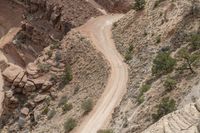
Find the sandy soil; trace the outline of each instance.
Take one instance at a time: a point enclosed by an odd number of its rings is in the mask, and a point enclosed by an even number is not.
[[[85,0],[88,2],[94,6],[92,7],[94,7],[102,13],[102,14],[107,15],[107,13],[103,8],[102,6],[101,6],[93,0]]]
[[[23,12],[22,7],[19,6],[15,4],[10,1],[6,0],[1,0],[0,3],[0,38],[6,34],[11,28],[20,26],[20,23],[22,19],[22,17],[21,17]],[[0,70],[0,116],[2,112],[2,103],[4,98],[3,85],[3,80],[2,75]],[[7,60],[6,58],[0,50],[0,60]],[[2,42],[0,40],[0,46]]]
[[[1,0],[0,5],[0,38],[8,32],[10,28],[16,27],[20,26],[20,22],[22,21],[22,15],[23,11],[22,7],[15,4],[10,1],[6,0]]]
[[[111,36],[111,27],[113,23],[122,17],[122,15],[105,15],[107,16],[103,16],[93,19],[92,19],[79,29],[80,30],[82,34],[89,36],[89,37],[93,42],[95,48],[102,53],[107,60],[110,64],[111,68],[111,72],[108,83],[106,87],[104,92],[99,100],[93,110],[82,123],[75,131],[75,132],[80,133],[94,133],[100,129],[105,128],[111,118],[111,115],[115,107],[118,105],[126,91],[126,85],[128,81],[128,70],[127,66],[124,62],[122,56],[120,55],[115,47],[114,43]]]

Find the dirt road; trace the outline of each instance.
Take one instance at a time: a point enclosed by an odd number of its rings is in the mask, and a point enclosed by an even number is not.
[[[120,102],[122,98],[126,91],[126,87],[128,80],[128,70],[127,66],[123,61],[123,59],[121,55],[120,55],[115,47],[111,34],[111,27],[113,23],[122,17],[122,15],[105,15],[107,16],[103,16],[96,18],[92,19],[80,28],[81,33],[88,36],[93,42],[95,48],[103,54],[106,60],[110,63],[111,71],[110,77],[104,92],[99,100],[93,110],[75,131],[77,133],[96,133],[99,129],[104,128],[105,128],[109,121],[111,117],[111,115],[114,109]]]

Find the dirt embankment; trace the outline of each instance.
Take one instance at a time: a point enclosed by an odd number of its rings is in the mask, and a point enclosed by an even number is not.
[[[98,3],[108,11],[108,12],[113,13],[125,13],[129,11],[133,6],[133,0],[94,0]]]

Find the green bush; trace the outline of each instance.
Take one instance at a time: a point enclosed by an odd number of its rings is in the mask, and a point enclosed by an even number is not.
[[[52,73],[50,78],[50,82],[51,80],[54,84],[55,82],[56,84],[58,77],[57,75]]]
[[[60,107],[67,103],[68,99],[67,96],[62,96],[60,100],[59,99],[58,107]]]
[[[156,43],[158,43],[158,45],[161,41],[161,36],[160,35],[156,37]]]
[[[48,64],[43,63],[39,63],[37,66],[40,72],[49,72],[51,66]]]
[[[70,82],[73,78],[73,77],[71,68],[68,64],[65,69],[65,71],[61,78],[60,88],[61,87],[62,88]]]
[[[81,108],[83,109],[85,114],[89,113],[93,108],[93,103],[92,99],[88,99],[86,100],[82,103]]]
[[[165,87],[167,91],[170,91],[174,89],[175,87],[176,89],[176,84],[177,84],[176,80],[172,79],[174,78],[169,77],[165,80],[164,84],[164,88]]]
[[[125,60],[128,61],[132,59],[133,51],[133,47],[134,49],[133,45],[129,45],[129,47],[127,51],[126,52],[125,56]]]
[[[64,123],[64,127],[65,133],[68,133],[72,130],[77,126],[77,123],[75,119],[71,118],[70,118]]]
[[[53,108],[52,110],[50,110],[47,114],[47,119],[49,120],[53,118],[55,116],[56,112]]]
[[[102,129],[98,131],[96,132],[98,133],[114,133],[112,129]]]
[[[66,113],[66,112],[71,110],[73,107],[73,106],[74,105],[65,103],[62,107],[63,112]]]
[[[174,68],[176,64],[176,59],[173,59],[170,55],[170,53],[166,52],[160,52],[156,57],[153,62],[152,73],[154,75],[159,75],[166,74],[173,71]]]
[[[176,110],[176,104],[175,100],[171,99],[168,97],[167,98],[163,98],[161,102],[157,107],[157,112],[154,114],[152,114],[152,117],[154,121],[157,121],[162,117],[168,114],[168,113],[172,113],[171,112]]]
[[[193,69],[194,64],[198,62],[200,58],[200,54],[198,53],[191,54],[187,48],[183,48],[178,52],[180,53],[178,53],[180,58],[184,60],[184,63],[181,67],[182,71],[184,69],[188,69],[192,72],[190,73],[195,73],[194,68]]]
[[[166,0],[157,0],[154,5],[154,8],[158,7],[158,5],[162,2]]]
[[[62,55],[60,51],[56,51],[55,56],[55,61],[58,62],[61,60],[62,60]]]
[[[193,34],[191,37],[191,44],[193,49],[196,50],[200,49],[200,34]]]
[[[48,50],[46,54],[47,54],[49,58],[51,58],[53,53],[52,50]]]
[[[151,85],[145,84],[146,85],[142,85],[142,86],[139,91],[140,91],[139,96],[137,98],[138,103],[141,104],[144,100],[144,93],[148,91],[151,87]]]
[[[47,106],[45,106],[42,112],[42,115],[47,115],[49,111],[49,107]]]
[[[137,11],[145,9],[144,8],[146,3],[145,0],[135,0],[134,9],[135,10]]]

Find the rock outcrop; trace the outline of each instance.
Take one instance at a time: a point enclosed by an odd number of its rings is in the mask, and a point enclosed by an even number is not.
[[[183,108],[176,111],[165,116],[160,120],[148,128],[144,131],[141,133],[198,133],[199,131],[200,113],[200,101],[199,99],[196,103],[192,103],[188,105],[187,105]]]

